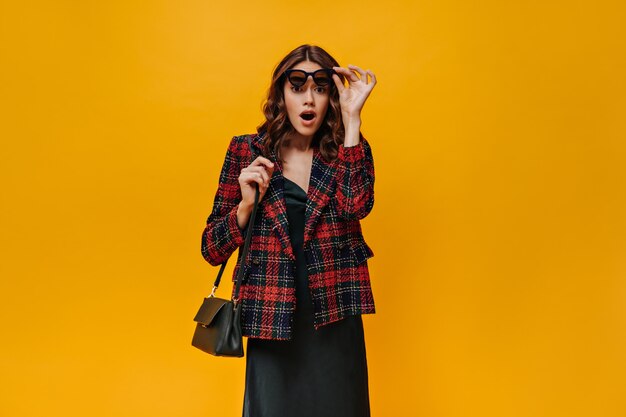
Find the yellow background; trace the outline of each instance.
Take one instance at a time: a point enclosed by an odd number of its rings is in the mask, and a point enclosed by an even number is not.
[[[443,1],[276,2],[146,1],[45,1],[5,2],[0,7],[2,45],[1,274],[0,416],[241,416],[245,360],[213,357],[191,347],[192,319],[218,271],[201,259],[200,237],[211,206],[226,148],[232,136],[254,132],[273,68],[286,53],[302,43],[319,44],[343,64],[372,69],[379,80],[364,108],[362,132],[372,145],[376,167],[376,204],[362,224],[365,237],[375,254],[369,261],[378,314],[364,316],[373,416],[480,417],[625,416],[626,412],[626,81],[626,13],[620,1]],[[217,296],[229,297],[231,283],[226,279]]]

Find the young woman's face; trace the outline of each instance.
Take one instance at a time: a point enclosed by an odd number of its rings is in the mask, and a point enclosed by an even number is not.
[[[330,98],[330,85],[324,86],[318,86],[309,75],[305,84],[300,87],[293,86],[288,80],[285,81],[284,88],[284,97],[289,119],[297,134],[307,139],[311,139],[322,123],[325,117]],[[295,65],[292,69],[301,69],[308,72],[312,72],[322,67],[317,64],[306,60]],[[313,120],[306,120],[301,116],[304,111],[314,113]]]

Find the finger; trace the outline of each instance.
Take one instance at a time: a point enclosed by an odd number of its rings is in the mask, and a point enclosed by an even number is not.
[[[345,68],[341,67],[333,67],[336,71],[342,74],[346,77],[349,82],[353,82],[358,81],[358,78],[354,72]]]
[[[260,167],[259,166],[261,176],[262,176],[263,181],[266,185],[269,184],[270,177],[266,170],[264,168]]]
[[[274,163],[268,159],[262,156],[258,156],[250,165],[251,166],[263,166],[268,168],[269,169],[273,169],[274,167]]]
[[[273,162],[266,158],[262,156],[258,156],[250,165],[251,166],[256,166],[263,165],[269,168],[273,168],[274,166]]]
[[[348,70],[349,78],[349,79],[351,82],[355,82],[359,81],[359,76],[358,78],[354,71],[354,69],[350,69],[352,70]],[[349,64],[348,66],[349,68],[353,68],[356,66]]]
[[[335,84],[340,94],[345,90],[345,87],[342,81],[338,75],[337,74],[333,74],[332,77]]]
[[[370,76],[372,81],[372,84],[376,84],[377,79],[376,78],[375,74],[370,70],[368,68],[367,72]]]
[[[258,173],[262,178],[264,183],[269,183],[270,177],[268,173],[266,171],[265,167],[259,166],[255,166],[257,167],[252,167],[248,168],[247,172],[256,173]]]
[[[242,174],[242,178],[243,182],[249,185],[253,183],[258,183],[260,188],[265,188],[266,186],[264,181],[263,180],[261,173],[255,172],[248,172]]]
[[[367,74],[364,70],[359,67],[355,65],[350,65],[348,66],[354,69],[352,70],[356,70],[360,75],[360,79],[366,83],[364,84],[368,84],[368,79]]]

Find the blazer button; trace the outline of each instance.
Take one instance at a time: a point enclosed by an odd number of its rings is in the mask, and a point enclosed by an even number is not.
[[[256,257],[255,257],[253,258],[252,259],[252,263],[256,265],[260,264],[260,260]]]
[[[338,247],[341,251],[342,250],[347,246],[347,242],[341,242]]]

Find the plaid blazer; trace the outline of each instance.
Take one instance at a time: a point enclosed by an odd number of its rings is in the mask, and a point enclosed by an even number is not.
[[[374,202],[374,167],[371,147],[361,133],[359,145],[349,147],[339,146],[337,158],[329,164],[315,146],[305,212],[304,250],[308,266],[309,286],[313,303],[315,329],[350,315],[376,313],[367,262],[374,254],[363,238],[360,222],[372,209]],[[265,339],[291,339],[295,302],[295,259],[290,240],[284,194],[284,181],[282,165],[273,151],[269,158],[275,165],[268,189],[259,203],[240,291],[243,336]],[[232,278],[234,282],[240,269],[244,241],[250,222],[242,230],[237,223],[237,207],[242,198],[238,178],[242,169],[261,153],[262,134],[234,136],[228,146],[212,208],[202,235],[201,254],[210,265],[217,266],[225,262],[236,249],[240,248]],[[250,135],[254,156],[247,143]]]

